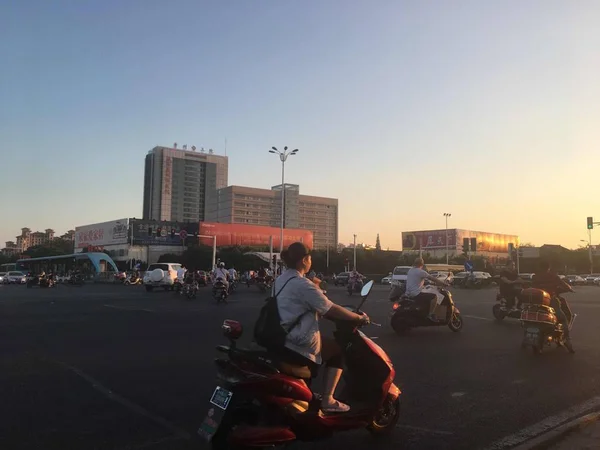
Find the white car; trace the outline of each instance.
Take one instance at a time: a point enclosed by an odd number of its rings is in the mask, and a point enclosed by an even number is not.
[[[155,264],[151,264],[146,271],[143,278],[143,283],[147,291],[152,291],[154,287],[161,287],[167,290],[172,289],[172,288],[177,277],[177,270],[181,268],[181,264],[177,263],[157,263]]]
[[[390,274],[386,276],[381,279],[381,284],[388,285],[392,284],[391,283],[392,275],[390,272]]]
[[[6,278],[6,272],[0,272],[0,284],[4,284],[7,283]]]
[[[6,283],[11,284],[26,284],[26,275],[21,272],[15,271],[11,271],[6,273],[5,277]]]
[[[402,283],[406,283],[408,271],[413,267],[410,266],[396,266],[392,272],[391,283],[392,286],[397,286],[401,284]]]
[[[430,274],[440,280],[452,284],[454,280],[454,276],[452,272],[448,271],[432,271]]]

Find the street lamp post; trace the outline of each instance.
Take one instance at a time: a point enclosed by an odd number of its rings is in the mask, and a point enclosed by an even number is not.
[[[329,239],[329,210],[330,212],[329,206],[327,206],[326,215],[326,231],[327,235],[326,242],[326,273],[329,274],[329,248],[330,244]]]
[[[589,242],[584,240],[579,240],[582,242],[586,243],[588,247],[589,256],[590,268],[590,274],[594,273],[593,272],[593,259],[591,241],[591,230],[589,230],[588,229],[590,238],[589,237]]]
[[[282,165],[282,178],[281,187],[282,191],[281,196],[281,219],[280,242],[280,257],[283,250],[283,239],[285,223],[284,221],[285,207],[285,163],[288,156],[297,154],[298,149],[296,149],[289,151],[287,146],[285,146],[283,152],[278,150],[276,147],[272,147],[272,149],[268,151],[271,153],[278,154]]]
[[[446,265],[450,264],[449,263],[449,256],[448,231],[448,219],[451,215],[451,213],[442,213],[445,217],[445,221],[446,225],[445,229],[445,233],[446,253]]]
[[[353,257],[353,270],[356,270],[356,239],[357,235],[355,234],[353,235],[354,239]]]

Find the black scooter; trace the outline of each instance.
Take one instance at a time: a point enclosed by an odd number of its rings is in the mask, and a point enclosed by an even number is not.
[[[429,311],[429,304],[425,304],[411,299],[404,295],[398,301],[394,303],[390,314],[391,318],[391,326],[398,335],[403,335],[412,328],[420,327],[439,326],[448,326],[452,332],[460,332],[463,326],[463,321],[459,310],[456,306],[452,298],[452,294],[447,289],[430,287],[426,292],[443,294],[444,299],[436,306],[436,311],[443,312],[442,308],[445,308],[445,314],[435,320],[431,319],[428,315]]]

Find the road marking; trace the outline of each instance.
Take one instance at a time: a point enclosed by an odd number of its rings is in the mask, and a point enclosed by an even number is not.
[[[109,399],[142,416],[169,430],[175,437],[188,440],[191,439],[191,435],[187,432],[164,419],[152,413],[140,406],[123,397],[104,386],[98,381],[89,375],[77,368],[56,360],[46,359],[71,371],[86,381],[96,390]]]
[[[526,382],[526,380],[524,379],[515,379],[517,380],[513,380],[512,384],[518,385],[516,384],[522,384]]]
[[[558,414],[549,417],[535,424],[523,429],[516,433],[503,438],[493,443],[484,450],[499,450],[512,448],[531,440],[564,424],[578,417],[582,416],[592,410],[600,408],[600,396],[596,396],[587,401],[572,407]]]
[[[142,311],[152,313],[156,312],[153,310],[138,308],[132,308],[115,306],[115,305],[104,304],[103,306],[106,307],[115,309],[119,310],[128,311]]]
[[[438,430],[434,430],[426,428],[414,426],[407,425],[403,425],[399,424],[400,425],[396,425],[396,428],[400,428],[415,431],[417,431],[429,434],[435,434],[449,436],[454,434],[455,433],[446,431]]]
[[[451,394],[451,397],[456,398],[464,396],[467,393],[463,392],[455,392]]]
[[[493,321],[495,320],[490,318],[477,316],[467,315],[461,314],[462,317],[475,319],[480,320],[489,321]]]

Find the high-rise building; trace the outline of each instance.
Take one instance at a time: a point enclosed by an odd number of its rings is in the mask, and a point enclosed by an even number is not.
[[[214,222],[259,225],[281,227],[281,212],[282,192],[285,192],[284,199],[284,222],[285,228],[307,229],[312,231],[314,236],[314,249],[325,249],[329,244],[330,248],[336,248],[338,241],[338,199],[303,195],[299,194],[299,186],[285,183],[285,191],[280,184],[269,189],[265,189],[237,186],[230,186],[218,190],[214,201],[210,202],[205,221]]]
[[[155,220],[188,222],[205,220],[206,212],[206,206],[216,194],[217,189],[227,187],[228,175],[228,157],[213,154],[211,150],[207,153],[188,150],[184,149],[177,149],[175,143],[173,148],[157,146],[146,155],[145,162],[144,185],[143,218],[147,220]]]

